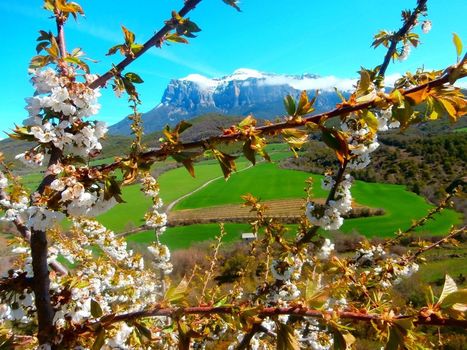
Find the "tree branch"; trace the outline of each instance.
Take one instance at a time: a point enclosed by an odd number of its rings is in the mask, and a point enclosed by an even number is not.
[[[30,241],[33,271],[34,275],[32,288],[35,296],[35,305],[37,310],[38,326],[38,336],[39,344],[51,343],[55,336],[56,332],[53,322],[55,312],[52,307],[50,295],[50,279],[47,259],[48,257],[48,248],[47,235],[46,231],[40,231],[32,230]],[[57,10],[55,16],[57,27],[57,40],[61,58],[67,57],[64,32],[64,20],[61,13]],[[63,154],[62,150],[52,145],[48,167],[59,163]],[[42,194],[47,186],[57,177],[52,174],[48,174],[43,179],[37,190],[38,193]]]
[[[415,325],[444,326],[454,326],[467,328],[467,320],[450,318],[432,317],[435,316],[425,317],[420,314],[410,315],[401,315],[390,318],[384,315],[363,313],[351,311],[326,311],[303,307],[268,307],[258,310],[257,317],[265,317],[279,315],[284,315],[308,317],[323,319],[327,319],[336,316],[342,319],[357,321],[371,322],[376,321],[389,322],[401,319],[413,319]],[[195,307],[173,308],[155,308],[141,311],[118,315],[107,321],[102,322],[102,327],[119,322],[127,322],[136,320],[141,318],[162,316],[169,317],[174,317],[182,315],[202,315],[225,314],[237,314],[242,311],[235,307],[225,307]],[[89,330],[94,325],[100,324],[100,320],[99,321],[83,326],[82,332]],[[109,319],[109,316],[103,316],[102,319]],[[81,331],[77,330],[78,334]]]
[[[143,45],[143,48],[132,57],[128,56],[114,67],[119,72],[123,71],[127,66],[142,55],[148,50],[154,46],[160,45],[164,37],[173,27],[166,24],[152,37]],[[111,69],[92,82],[89,86],[90,88],[94,89],[98,87],[103,87],[109,79],[110,80],[113,76],[113,69]],[[180,11],[178,12],[181,17],[183,17],[197,6],[202,0],[188,0]]]
[[[284,129],[303,126],[308,123],[319,123],[321,119],[326,117],[328,119],[368,108],[374,107],[376,98],[369,101],[350,106],[339,107],[332,110],[307,117],[300,120],[294,120],[258,127],[255,130],[260,132],[261,134],[272,135],[277,132]],[[240,132],[229,134],[224,134],[195,141],[178,144],[179,148],[184,150],[188,149],[201,148],[208,144],[221,143],[226,143],[240,140],[245,136]],[[141,160],[150,162],[159,159],[164,158],[174,153],[173,149],[169,149],[166,147],[162,146],[145,152],[139,155]],[[441,77],[432,81],[405,90],[401,90],[402,95],[410,94],[426,88],[430,89],[441,86],[449,82],[448,73]],[[110,164],[97,166],[95,168],[102,172],[108,172],[117,169],[122,162],[129,160],[128,157]]]
[[[417,6],[414,10],[409,18],[399,30],[399,31],[392,36],[391,43],[385,56],[383,63],[380,68],[378,75],[380,76],[384,76],[387,68],[393,55],[397,48],[397,45],[400,40],[416,23],[418,16],[421,12],[426,11],[426,6],[427,0],[418,0]]]

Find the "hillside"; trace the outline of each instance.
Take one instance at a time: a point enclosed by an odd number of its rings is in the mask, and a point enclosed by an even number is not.
[[[368,168],[350,172],[355,178],[364,181],[406,185],[409,190],[422,195],[430,201],[434,203],[438,202],[446,192],[446,188],[455,180],[467,176],[467,140],[465,132],[454,132],[464,129],[467,122],[464,117],[454,126],[444,121],[433,123],[427,123],[417,128],[411,128],[403,133],[395,131],[381,133],[379,138],[380,146],[372,155],[372,164]],[[335,155],[316,138],[304,146],[304,151],[299,158],[289,158],[282,162],[282,167],[321,173],[328,167],[334,166],[336,162]],[[466,213],[466,201],[457,199],[455,208]]]

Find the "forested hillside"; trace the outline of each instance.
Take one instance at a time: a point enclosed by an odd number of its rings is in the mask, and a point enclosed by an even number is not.
[[[396,132],[388,132],[381,135],[379,139],[381,144],[378,150],[372,154],[372,166],[359,170],[354,170],[350,173],[357,179],[370,182],[377,182],[407,185],[408,189],[427,198],[431,202],[436,203],[444,194],[453,181],[459,181],[466,176],[467,154],[467,139],[463,127],[454,130],[450,129],[450,125],[446,123],[433,123],[433,125],[425,125],[420,128],[408,130],[404,133]],[[289,158],[283,161],[282,167],[304,170],[316,173],[321,173],[327,168],[332,167],[335,163],[335,155],[318,140],[312,140],[304,146],[303,154],[298,158]],[[457,200],[455,209],[466,212],[466,200]]]

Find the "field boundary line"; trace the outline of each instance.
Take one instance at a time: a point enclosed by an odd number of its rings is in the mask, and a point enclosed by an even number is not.
[[[171,202],[167,207],[166,210],[166,214],[170,214],[169,213],[176,204],[177,204],[182,200],[186,198],[204,188],[213,182],[225,177],[219,176],[210,180],[209,180],[203,184],[201,186],[186,194],[185,194]],[[245,171],[253,167],[255,165],[251,164],[246,167],[240,170],[235,172],[235,174],[238,173]],[[259,163],[264,161],[260,161],[257,163]]]

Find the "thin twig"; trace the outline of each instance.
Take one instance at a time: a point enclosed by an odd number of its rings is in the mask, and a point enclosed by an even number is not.
[[[439,246],[446,242],[450,239],[462,233],[466,233],[467,226],[464,226],[458,229],[452,228],[449,234],[446,236],[437,241],[430,245],[421,248],[412,255],[409,257],[408,261],[412,261],[422,254]]]
[[[380,76],[384,76],[387,68],[393,55],[397,48],[397,45],[401,38],[408,33],[408,32],[416,23],[418,17],[421,12],[426,11],[426,6],[427,0],[418,0],[417,6],[414,10],[409,18],[399,30],[398,32],[393,35],[391,39],[391,43],[385,56],[383,63],[380,68],[378,75]]]

